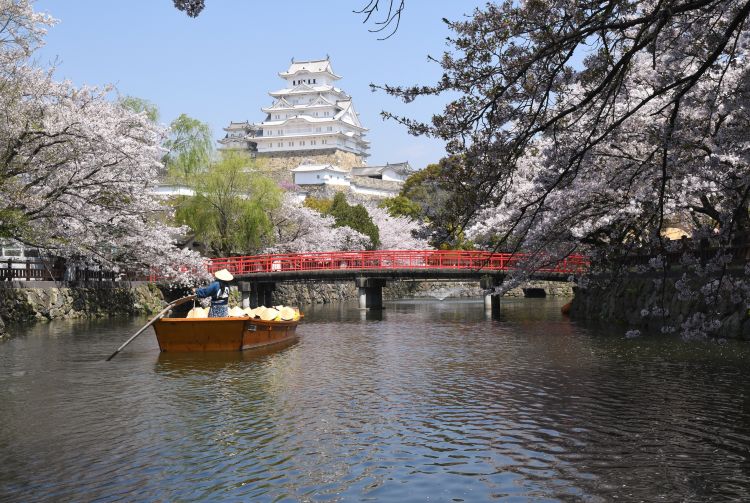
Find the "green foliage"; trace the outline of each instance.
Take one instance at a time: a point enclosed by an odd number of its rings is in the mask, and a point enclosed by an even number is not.
[[[182,114],[170,124],[170,135],[163,145],[168,151],[164,159],[169,176],[179,183],[188,183],[193,176],[206,170],[210,163],[213,152],[213,140],[210,128],[207,124]]]
[[[403,186],[398,196],[385,200],[380,204],[393,216],[403,216],[424,222],[432,229],[430,244],[440,249],[473,249],[474,244],[465,238],[461,220],[456,208],[456,198],[461,196],[454,190],[455,185],[446,174],[460,170],[463,166],[462,158],[457,157],[448,157],[443,159],[437,164],[432,164],[408,177]]]
[[[0,238],[17,238],[23,235],[27,227],[27,218],[21,210],[0,208]]]
[[[312,197],[308,197],[304,199],[303,205],[312,209],[324,215],[328,215],[330,211],[333,201],[329,199],[318,198]]]
[[[132,96],[119,97],[118,102],[120,106],[128,110],[138,113],[145,112],[150,121],[154,123],[158,122],[160,114],[157,105],[156,105],[149,101],[144,99]]]
[[[395,217],[402,216],[409,217],[416,220],[422,218],[421,210],[421,206],[407,197],[400,194],[394,197],[385,199],[380,202],[378,206],[386,210],[391,216]]]
[[[335,220],[335,227],[342,227],[347,226],[369,237],[371,242],[371,249],[375,249],[379,246],[380,240],[378,227],[372,220],[366,208],[360,204],[355,206],[349,205],[344,194],[340,192],[334,196],[333,200],[310,197],[306,198],[303,204],[308,207],[324,215],[332,216]]]
[[[380,243],[378,226],[375,225],[365,207],[360,204],[353,206],[348,204],[343,193],[339,192],[334,198],[328,213],[335,218],[337,227],[347,226],[368,236],[371,242],[371,249],[376,249]]]
[[[225,154],[205,172],[191,178],[191,185],[197,195],[190,197],[182,197],[177,201],[176,218],[177,222],[189,226],[195,234],[197,240],[205,245],[208,253],[214,256],[224,256],[254,253],[271,244],[273,226],[270,214],[281,205],[282,191],[273,180],[252,171],[254,161],[247,156],[237,152],[230,152]]]

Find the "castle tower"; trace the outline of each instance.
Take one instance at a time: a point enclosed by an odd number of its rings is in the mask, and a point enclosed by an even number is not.
[[[334,85],[341,77],[334,73],[330,61],[326,59],[310,61],[293,61],[288,69],[278,74],[285,82],[285,87],[269,93],[273,100],[271,105],[261,109],[267,115],[263,122],[254,124],[230,123],[226,138],[220,141],[222,148],[243,148],[263,161],[264,171],[283,171],[287,174],[278,178],[289,179],[289,171],[303,163],[331,164],[349,171],[356,166],[363,166],[368,155],[369,143],[364,137],[367,129],[362,126],[350,96]],[[245,133],[240,139],[240,130]]]

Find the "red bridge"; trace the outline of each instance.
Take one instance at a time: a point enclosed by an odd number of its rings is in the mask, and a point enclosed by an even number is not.
[[[271,304],[273,291],[277,282],[292,281],[354,281],[360,292],[360,307],[380,307],[382,303],[381,290],[388,280],[481,280],[483,288],[489,288],[499,284],[507,272],[520,269],[529,256],[525,254],[493,253],[480,251],[444,250],[379,250],[371,251],[304,253],[229,257],[212,259],[209,268],[210,273],[226,268],[239,280],[243,297],[250,304]],[[565,282],[569,276],[585,272],[590,264],[588,258],[580,255],[571,255],[564,260],[536,270],[533,278]]]
[[[377,251],[331,252],[285,254],[272,254],[211,259],[209,267],[210,273],[226,268],[236,276],[253,276],[276,277],[287,276],[291,272],[334,271],[338,273],[342,271],[400,271],[431,270],[436,272],[440,270],[460,270],[486,274],[488,272],[506,272],[520,268],[521,264],[529,257],[525,254],[495,253],[480,251],[442,250],[409,250],[397,251],[379,250]],[[538,274],[570,275],[585,272],[590,264],[588,258],[580,255],[571,255],[559,263],[537,270]],[[294,274],[295,280],[301,275]]]

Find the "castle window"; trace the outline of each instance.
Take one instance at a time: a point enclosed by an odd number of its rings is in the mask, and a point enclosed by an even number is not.
[[[288,142],[288,146],[294,146],[294,142]]]

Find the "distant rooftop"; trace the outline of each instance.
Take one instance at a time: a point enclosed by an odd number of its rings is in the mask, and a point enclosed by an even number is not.
[[[372,166],[356,167],[352,168],[352,176],[372,176],[381,175],[386,169],[390,169],[405,176],[409,176],[414,172],[408,162],[402,162],[398,163],[389,163],[379,166]]]

